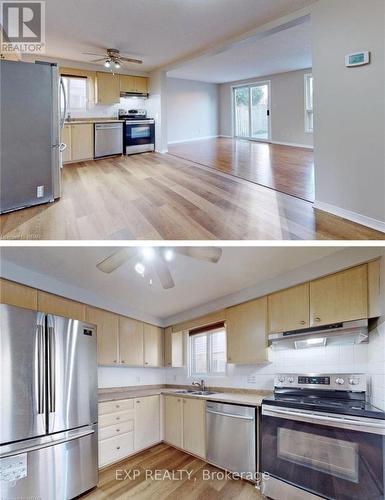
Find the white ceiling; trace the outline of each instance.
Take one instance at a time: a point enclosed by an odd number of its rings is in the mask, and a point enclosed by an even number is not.
[[[265,281],[271,279],[336,252],[339,248],[323,247],[225,247],[220,262],[213,264],[178,255],[169,265],[176,285],[174,289],[164,290],[155,275],[152,286],[134,270],[135,259],[126,263],[111,274],[102,273],[95,267],[98,262],[112,253],[116,248],[108,247],[6,247],[1,250],[3,275],[12,279],[8,272],[9,262],[22,267],[23,282],[38,287],[43,285],[30,282],[28,273],[25,269],[48,276],[70,286],[85,290],[127,309],[139,311],[163,319],[191,309]],[[60,290],[50,290],[60,294]]]
[[[194,60],[174,70],[168,72],[168,76],[178,78],[216,83],[229,82],[307,68],[312,67],[311,30],[311,22],[309,21],[284,30],[261,39],[246,40],[242,43],[218,54]]]
[[[133,69],[150,70],[236,36],[281,16],[288,14],[311,4],[315,0],[145,0],[46,0],[46,55],[74,61],[90,61],[91,56],[82,56],[82,52],[97,52],[108,47],[116,48],[129,56],[143,59],[144,65],[129,65]]]

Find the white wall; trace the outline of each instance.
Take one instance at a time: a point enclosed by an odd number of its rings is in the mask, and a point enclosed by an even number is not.
[[[384,148],[385,126],[385,35],[385,0],[371,0],[367,3],[360,0],[321,0],[312,5],[313,47],[313,73],[315,81],[315,137],[316,206],[349,218],[379,227],[375,221],[381,221],[380,227],[385,231],[385,152]],[[354,68],[345,68],[345,55],[359,50],[370,50],[372,58],[371,65]]]
[[[219,129],[221,135],[229,136],[233,135],[232,118],[232,86],[243,84],[269,80],[271,83],[271,111],[272,141],[309,146],[313,146],[313,133],[305,133],[304,90],[304,74],[313,71],[310,69],[295,71],[223,84],[220,85]]]
[[[173,78],[168,78],[167,93],[167,112],[168,134],[168,143],[181,142],[200,138],[218,136],[218,85],[216,84]]]
[[[155,71],[150,74],[150,83],[149,90],[150,96],[147,102],[147,106],[148,114],[155,119],[155,148],[157,152],[163,153],[167,152],[167,79],[166,72],[162,71]]]
[[[151,385],[165,384],[165,370],[161,368],[153,368],[107,367],[98,367],[98,388],[124,387],[128,386]]]

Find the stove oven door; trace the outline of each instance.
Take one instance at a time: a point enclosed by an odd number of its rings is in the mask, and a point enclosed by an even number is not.
[[[273,490],[278,488],[282,492],[286,490],[294,492],[293,486],[309,492],[318,497],[336,500],[384,500],[384,492],[385,422],[380,420],[300,410],[268,405],[262,405],[262,442],[261,446],[262,470],[266,475],[264,482],[264,493],[274,498]],[[269,475],[272,479],[269,486]]]

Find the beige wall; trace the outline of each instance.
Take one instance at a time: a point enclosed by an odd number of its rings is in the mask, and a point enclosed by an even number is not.
[[[305,132],[304,93],[304,74],[311,72],[311,69],[307,69],[245,80],[223,84],[220,85],[220,105],[219,112],[220,134],[230,136],[233,134],[232,127],[232,94],[231,90],[232,86],[245,83],[250,83],[269,80],[271,81],[271,111],[272,141],[310,146],[313,146],[313,134]]]
[[[312,8],[313,44],[313,72],[315,83],[315,129],[316,205],[352,219],[358,214],[370,219],[361,222],[372,223],[371,219],[383,222],[382,226],[385,231],[385,155],[384,151],[385,123],[385,38],[384,34],[385,6],[384,0],[319,0]],[[370,65],[354,68],[345,68],[345,55],[359,50],[371,50],[372,60]]]

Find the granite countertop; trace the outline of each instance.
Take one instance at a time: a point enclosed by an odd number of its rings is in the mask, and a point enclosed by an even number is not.
[[[260,406],[263,398],[270,394],[270,391],[226,392],[226,388],[223,388],[223,391],[217,391],[213,389],[214,394],[208,395],[197,395],[185,393],[177,393],[184,388],[176,388],[157,386],[152,386],[150,387],[120,388],[116,390],[112,389],[103,389],[99,391],[98,401],[103,402],[114,401],[133,398],[149,396],[153,395],[166,394],[189,398],[195,398],[214,401],[256,406]]]

